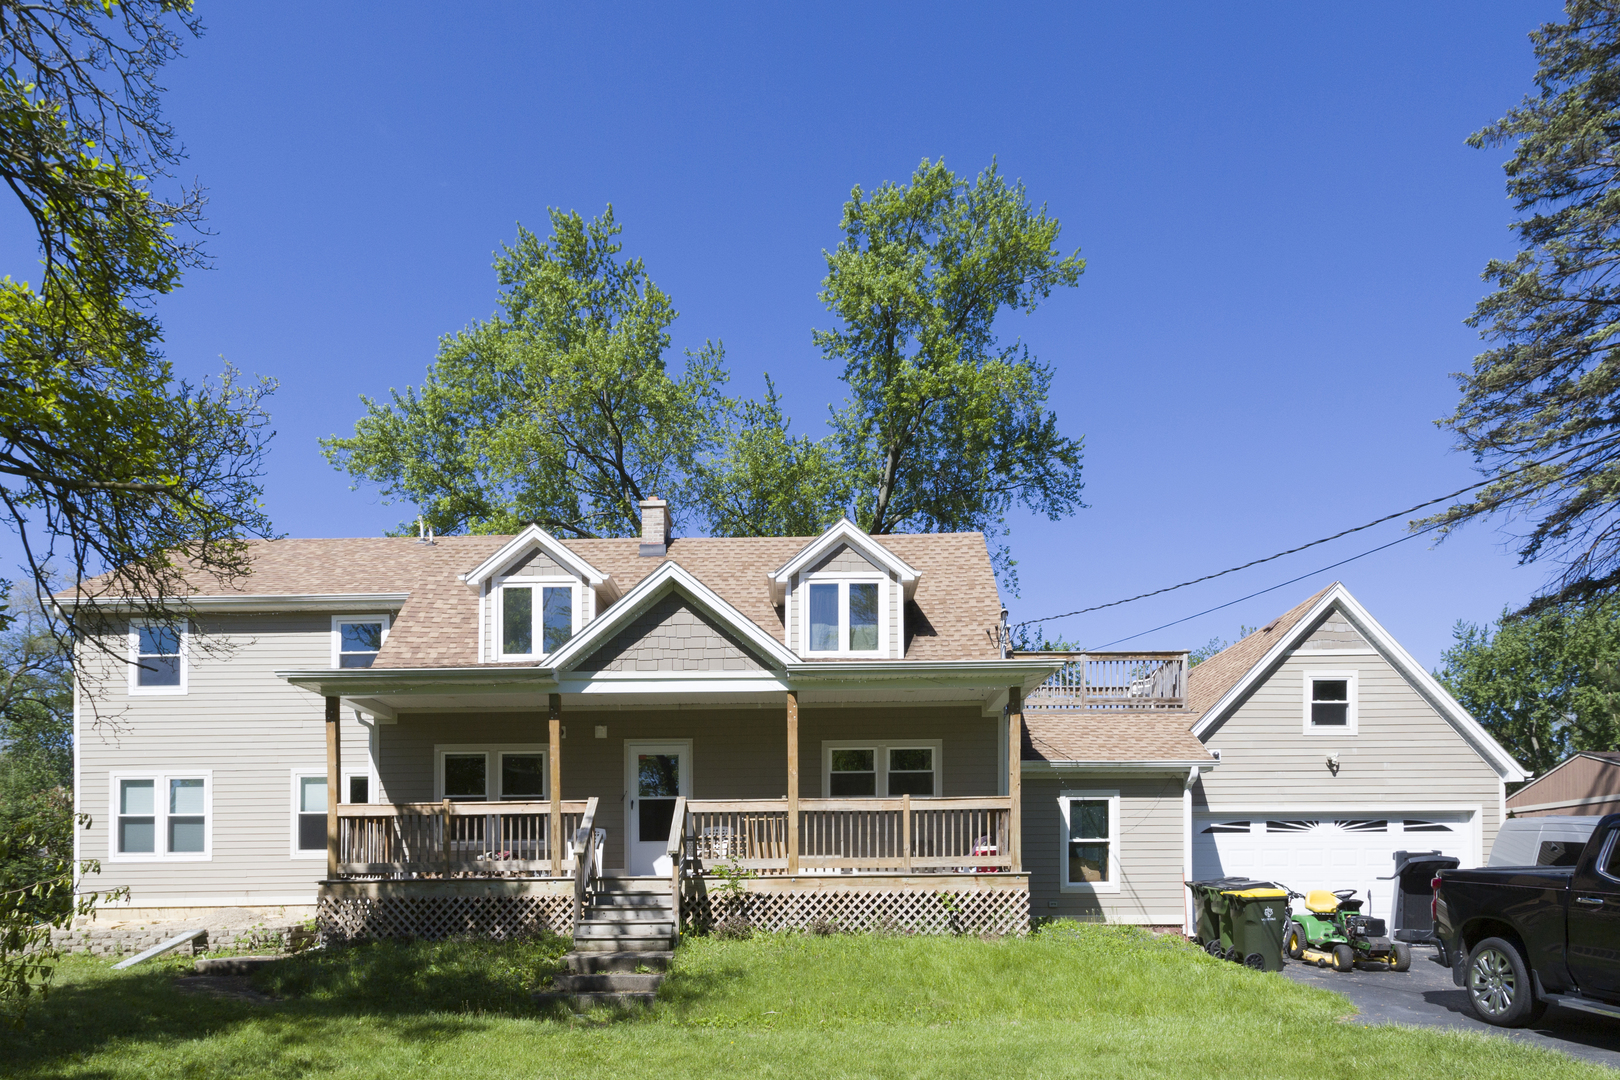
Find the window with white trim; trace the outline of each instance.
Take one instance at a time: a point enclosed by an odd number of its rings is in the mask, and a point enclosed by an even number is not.
[[[1305,671],[1304,676],[1304,729],[1306,734],[1356,735],[1358,723],[1357,694],[1358,673],[1352,670],[1342,671]]]
[[[832,578],[817,574],[801,585],[802,637],[805,654],[863,656],[882,655],[887,649],[887,614],[889,583],[884,577]]]
[[[1120,890],[1119,863],[1119,819],[1120,799],[1118,791],[1064,791],[1058,799],[1061,822],[1061,888],[1066,891],[1116,892]]]
[[[294,773],[293,783],[294,818],[293,823],[293,844],[295,854],[325,856],[327,843],[328,782],[325,772]]]
[[[579,626],[579,583],[571,581],[554,583],[542,581],[504,584],[497,589],[496,630],[500,659],[519,659],[551,654],[570,641]]]
[[[935,797],[941,795],[940,772],[941,741],[925,741],[909,743],[825,743],[823,756],[824,776],[823,790],[828,798],[895,797],[909,795],[916,797]]]
[[[387,636],[390,626],[390,618],[386,615],[368,615],[364,616],[334,616],[332,623],[332,666],[338,668],[368,668],[372,666]]]
[[[110,775],[114,822],[110,859],[117,862],[150,859],[198,860],[211,857],[211,774],[201,773],[115,773]]]
[[[130,674],[128,691],[132,694],[185,694],[187,689],[186,658],[190,624],[183,620],[176,626],[131,622],[129,632]]]
[[[440,746],[435,748],[438,798],[456,801],[542,801],[549,798],[545,746],[524,744],[491,746],[477,745]]]

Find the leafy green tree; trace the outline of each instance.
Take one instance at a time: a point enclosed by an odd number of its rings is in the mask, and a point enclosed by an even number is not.
[[[228,367],[218,383],[178,383],[160,351],[162,333],[150,302],[177,287],[182,271],[199,260],[190,236],[202,203],[193,191],[160,198],[153,186],[182,156],[160,109],[159,69],[178,52],[182,34],[199,29],[189,3],[176,0],[0,2],[0,177],[33,227],[42,259],[37,285],[10,277],[0,280],[0,498],[39,592],[58,572],[77,582],[116,566],[105,590],[131,598],[144,616],[164,621],[179,617],[165,600],[179,592],[183,572],[196,567],[229,579],[247,572],[243,534],[268,535],[259,470],[268,431],[262,402],[273,383],[245,383]],[[58,633],[83,632],[75,607],[67,606]]]
[[[678,494],[689,464],[716,448],[725,374],[717,343],[689,356],[679,379],[666,372],[669,327],[677,314],[668,296],[651,281],[640,259],[623,259],[611,206],[601,218],[586,222],[579,214],[550,210],[552,236],[546,243],[520,226],[516,243],[496,253],[500,312],[444,339],[420,389],[395,390],[386,404],[364,397],[365,411],[352,437],[321,440],[327,459],[359,480],[377,483],[384,498],[410,500],[437,532],[510,533],[533,521],[558,534],[581,537],[635,534],[641,498]]]
[[[1080,508],[1082,441],[1064,437],[1046,403],[1052,372],[1019,343],[1002,344],[994,331],[1002,311],[1033,311],[1055,288],[1075,286],[1085,264],[1076,254],[1064,256],[1055,248],[1061,225],[1031,203],[1022,184],[1007,185],[993,164],[970,183],[926,158],[905,185],[886,183],[868,195],[857,185],[842,212],[843,239],[826,257],[828,272],[819,296],[841,324],[813,335],[827,357],[841,364],[851,397],[833,416],[834,439],[853,484],[857,524],[872,533],[975,530],[1004,535],[1006,513],[1016,503],[1056,520]],[[1003,547],[995,557],[1004,581],[1012,585],[1012,562]]]
[[[1476,357],[1471,371],[1458,375],[1463,395],[1455,414],[1442,421],[1494,481],[1472,498],[1425,522],[1449,529],[1488,515],[1515,514],[1530,523],[1517,548],[1522,563],[1547,558],[1562,568],[1530,610],[1620,588],[1620,336],[1620,281],[1612,272],[1620,252],[1620,11],[1611,0],[1567,0],[1565,22],[1545,24],[1531,35],[1538,64],[1535,94],[1469,139],[1473,147],[1513,146],[1513,157],[1505,164],[1507,187],[1521,218],[1513,225],[1522,246],[1515,258],[1490,260],[1482,276],[1494,286],[1469,319],[1494,346]]]
[[[834,447],[806,436],[790,437],[775,386],[767,374],[765,400],[733,402],[718,451],[696,469],[692,491],[712,536],[808,536],[817,535],[843,515],[851,496],[850,478],[841,466]]]
[[[1579,750],[1620,750],[1620,598],[1603,597],[1580,604],[1557,605],[1530,616],[1517,617],[1505,611],[1494,629],[1460,621],[1454,629],[1454,645],[1443,655],[1439,679],[1504,747],[1538,776]]]

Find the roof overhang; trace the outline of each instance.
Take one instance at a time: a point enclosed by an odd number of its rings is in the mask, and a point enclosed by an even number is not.
[[[1214,769],[1219,763],[1211,756],[1183,761],[1169,760],[1021,760],[1020,773],[1035,775],[1059,775],[1076,772],[1110,772],[1186,774],[1195,769],[1206,771]]]
[[[531,524],[513,537],[462,578],[470,586],[479,586],[494,576],[506,565],[532,546],[540,548],[548,557],[585,581],[594,588],[602,588],[609,583],[611,577],[597,569],[569,549],[559,540],[537,525]]]
[[[232,613],[329,612],[346,614],[399,610],[410,596],[405,592],[378,593],[253,595],[231,594],[224,595],[180,597],[163,600],[177,613]],[[82,596],[58,595],[53,601],[64,607],[86,606],[114,612],[149,610],[152,602],[125,596]]]
[[[1310,610],[1302,617],[1190,728],[1193,734],[1203,740],[1298,646],[1331,608],[1338,606],[1351,623],[1437,712],[1468,742],[1505,782],[1528,780],[1531,775],[1465,710],[1447,690],[1402,647],[1340,583],[1334,583]]]
[[[869,562],[892,574],[902,585],[905,599],[913,599],[920,573],[846,518],[842,518],[768,576],[773,601],[782,604],[786,589],[793,576],[842,545],[847,545],[861,553]]]

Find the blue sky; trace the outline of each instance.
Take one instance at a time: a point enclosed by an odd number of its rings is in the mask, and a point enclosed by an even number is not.
[[[1433,422],[1456,404],[1452,378],[1481,347],[1463,320],[1481,293],[1484,261],[1514,251],[1498,150],[1472,151],[1463,140],[1527,93],[1534,66],[1526,33],[1560,13],[1556,3],[1289,5],[853,5],[548,8],[510,3],[203,4],[207,32],[167,74],[169,114],[190,150],[189,168],[209,190],[212,266],[161,305],[170,358],[189,376],[217,370],[219,357],[280,380],[266,498],[277,529],[296,536],[374,535],[413,514],[350,485],[318,455],[317,437],[352,430],[361,396],[420,382],[439,336],[493,312],[492,251],[522,223],[543,230],[548,205],[594,214],[613,203],[626,245],[679,307],[674,355],[711,337],[725,341],[735,392],[758,393],[770,371],[799,430],[819,435],[842,386],[809,337],[831,321],[815,297],[849,187],[905,179],[923,156],[975,173],[994,157],[1064,224],[1063,245],[1089,260],[1080,286],[1000,325],[1056,370],[1051,403],[1067,433],[1086,437],[1087,508],[1058,523],[1017,514],[1010,523],[1023,595],[1007,598],[1015,621],[1102,603],[1269,554],[1464,486],[1476,476]],[[1338,576],[1424,664],[1435,665],[1457,619],[1485,620],[1534,591],[1548,571],[1517,567],[1500,529],[1476,526],[1436,547],[1422,538],[1175,627],[1130,639],[1129,647],[1185,647],[1262,622]],[[1279,583],[1399,537],[1398,522],[1217,581],[1050,626],[1083,646],[1100,646]],[[8,273],[28,278],[33,258],[13,229]]]

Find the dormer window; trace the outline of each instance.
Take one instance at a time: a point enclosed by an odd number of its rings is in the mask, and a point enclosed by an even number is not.
[[[877,580],[813,580],[805,586],[805,632],[806,652],[812,654],[872,655],[884,650],[885,582]]]
[[[554,652],[570,640],[576,630],[576,584],[535,584],[505,584],[499,591],[500,652],[503,659],[520,659]]]

